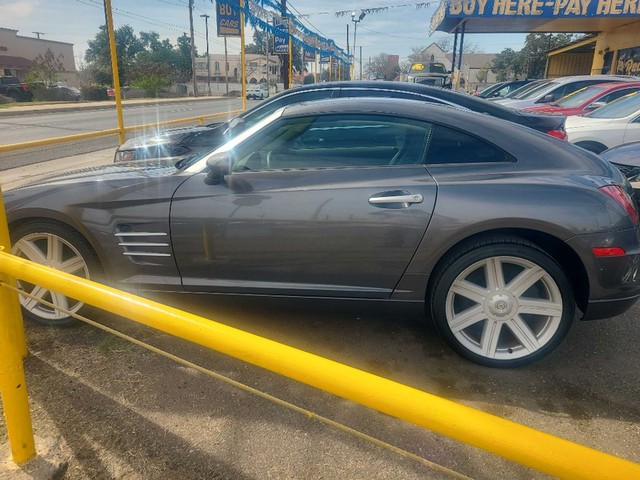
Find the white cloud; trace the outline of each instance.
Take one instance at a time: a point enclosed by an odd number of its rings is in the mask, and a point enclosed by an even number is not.
[[[8,26],[9,23],[17,20],[26,18],[35,12],[41,2],[38,0],[18,0],[2,7],[2,17],[3,23],[6,22],[5,26]]]

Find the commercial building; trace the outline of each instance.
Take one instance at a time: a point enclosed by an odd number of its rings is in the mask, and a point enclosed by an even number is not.
[[[54,58],[62,64],[62,70],[59,74],[59,81],[74,82],[76,71],[73,48],[73,44],[69,43],[49,40],[43,38],[29,37],[18,35],[18,30],[0,27],[0,74],[16,76],[22,80],[31,67],[33,61],[40,55],[43,59],[49,50]]]

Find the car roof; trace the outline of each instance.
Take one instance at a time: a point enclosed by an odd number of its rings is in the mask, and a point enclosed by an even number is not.
[[[409,92],[431,96],[443,101],[460,106],[482,113],[487,113],[494,116],[511,119],[521,117],[526,114],[472,95],[460,93],[443,88],[409,82],[385,81],[336,81],[334,82],[326,82],[297,86],[272,96],[270,101],[275,101],[282,96],[289,95],[305,91],[335,89],[345,90],[352,89],[389,90],[404,92]],[[260,108],[261,104],[240,115],[245,116],[255,109]]]
[[[380,98],[366,97],[360,97],[356,103],[350,98],[343,97],[290,104],[283,108],[283,117],[317,114],[344,113],[376,113],[386,115],[397,115],[418,120],[429,121],[441,121],[447,123],[452,119],[463,124],[473,118],[480,124],[498,122],[509,125],[516,125],[516,124],[491,116],[449,106],[409,99],[384,97]]]

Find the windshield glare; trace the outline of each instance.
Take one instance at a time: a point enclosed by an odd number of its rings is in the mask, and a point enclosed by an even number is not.
[[[553,104],[565,108],[579,107],[578,106],[592,98],[596,95],[605,90],[605,87],[592,86],[588,86],[590,87],[585,87],[574,92],[569,94]]]
[[[548,84],[551,80],[543,80],[539,81],[535,81],[525,85],[513,91],[504,97],[506,98],[513,99],[519,98],[522,94],[523,95],[540,86]]]
[[[555,88],[559,85],[557,82],[547,82],[536,87],[513,98],[518,100],[529,99],[535,97],[542,97]]]
[[[640,96],[637,91],[636,91],[618,99],[591,112],[587,116],[591,118],[610,118],[610,119],[626,117],[636,113],[640,110]]]
[[[197,162],[185,169],[186,172],[193,173],[203,172],[207,166],[207,159],[213,155],[220,152],[226,152],[231,151],[238,145],[253,134],[272,122],[277,118],[282,115],[284,108],[279,109],[236,136],[200,159]]]

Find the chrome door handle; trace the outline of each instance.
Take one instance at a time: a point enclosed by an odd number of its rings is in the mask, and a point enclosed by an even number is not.
[[[407,204],[422,203],[424,198],[421,194],[409,194],[405,195],[399,195],[376,197],[370,197],[368,201],[373,205],[377,204],[400,203]]]

